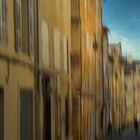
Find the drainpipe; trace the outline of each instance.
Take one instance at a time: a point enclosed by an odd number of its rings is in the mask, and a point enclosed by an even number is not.
[[[97,128],[96,117],[97,117],[96,115],[97,111],[96,113],[96,107],[97,101],[96,103],[96,98],[97,88],[96,90],[97,87],[96,85],[95,91],[95,139],[96,137],[96,130],[97,132],[96,128],[97,130],[96,126]],[[97,84],[96,79],[97,79],[96,76],[96,47],[95,50],[95,85]]]
[[[103,128],[106,126],[106,122],[105,121],[105,126],[104,126],[104,114],[105,116],[105,120],[106,120],[106,112],[105,109],[106,111],[106,107],[105,96],[106,93],[105,92],[104,79],[105,81],[104,75],[105,77],[104,70],[104,56],[103,43],[103,35],[101,35],[101,49],[102,53],[101,51],[102,59],[102,87],[103,101],[102,108],[103,114],[101,115],[103,115],[102,118],[102,129],[105,129]],[[104,130],[102,130],[102,136],[104,131]],[[105,113],[105,115],[104,113],[104,111]]]
[[[96,59],[97,55],[96,57],[97,53],[97,46],[98,48],[96,40],[96,34],[95,37],[94,47],[95,55],[95,62],[94,60],[95,64],[94,62],[95,69],[94,67],[95,72],[94,70],[95,84],[95,108],[94,106],[95,110],[95,123],[94,121],[95,125],[95,139],[98,137],[96,136],[97,134],[96,135],[97,131],[96,128],[97,130],[97,123],[96,121],[97,113],[96,107],[97,101],[96,102],[97,98],[96,100],[97,96],[96,98],[97,91],[97,80],[95,79],[97,79],[96,75],[97,77],[96,72],[97,67],[96,66],[97,62],[96,64],[97,58]]]
[[[82,105],[83,107],[82,103],[83,105],[82,92],[82,83],[83,85],[82,80],[82,33],[81,22],[81,18],[80,21],[80,75],[81,73],[80,80],[80,121],[81,123],[82,121],[83,109]],[[80,140],[82,140],[82,126],[80,122],[80,125]]]
[[[39,116],[40,115],[39,106],[39,39],[38,24],[39,19],[38,16],[39,16],[38,13],[38,0],[35,0],[34,3],[34,47],[35,45],[34,54],[34,61],[35,67],[34,71],[35,69],[34,73],[35,77],[34,75],[35,81],[34,79],[35,86],[34,84],[35,88],[34,86],[35,92],[35,134],[36,140],[39,140],[40,134]]]
[[[95,78],[95,108],[94,106],[95,110],[95,120],[94,118],[95,122],[94,121],[95,125],[95,139],[97,139],[97,111],[98,111],[96,107],[97,101],[97,95],[96,97],[97,91],[97,87],[98,89],[97,84],[97,73],[96,75],[97,71],[96,73],[97,69],[97,50],[98,52],[97,48],[98,50],[97,46],[98,48],[97,43],[97,1],[95,0],[94,6],[95,5],[94,7],[95,11],[94,10],[95,14],[94,16],[95,20],[94,18],[95,22],[95,27],[94,25],[95,29],[95,35],[94,33],[95,39],[94,46],[95,50],[94,48],[95,52],[95,65],[94,63],[95,69],[95,76],[94,74]]]
[[[80,123],[81,121],[80,126],[80,131],[79,129],[80,133],[80,140],[82,140],[82,116],[83,110],[82,112],[83,107],[82,109],[82,102],[83,104],[82,99],[82,83],[83,85],[82,80],[82,29],[81,24],[80,9],[80,1],[78,0],[78,9],[79,13],[78,14],[80,30],[79,28],[80,31],[79,33],[80,35]]]

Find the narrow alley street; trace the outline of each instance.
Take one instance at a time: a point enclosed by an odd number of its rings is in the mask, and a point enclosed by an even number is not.
[[[105,140],[140,140],[140,134],[136,136],[136,135],[129,133],[124,136],[114,136],[110,137],[107,139]]]
[[[140,126],[139,128],[139,132],[137,136],[135,133],[135,131],[133,125],[132,127],[125,130],[122,135],[112,135],[108,136],[105,140],[140,140]]]
[[[0,140],[140,140],[140,0],[0,0]]]
[[[128,136],[119,137],[121,136],[112,137],[106,140],[139,140],[140,138],[140,136],[136,136],[132,135],[134,136],[130,135],[126,135]]]

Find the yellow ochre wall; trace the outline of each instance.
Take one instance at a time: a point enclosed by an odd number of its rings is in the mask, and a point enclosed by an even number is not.
[[[39,68],[41,72],[41,74],[40,79],[43,79],[43,76],[48,75],[50,76],[50,93],[49,93],[51,100],[51,136],[52,140],[58,139],[57,138],[57,134],[59,128],[61,140],[70,139],[72,139],[71,128],[72,121],[71,116],[72,112],[71,99],[71,90],[70,69],[70,62],[71,40],[71,29],[70,31],[71,23],[71,15],[70,10],[71,6],[71,2],[67,0],[40,0],[39,3],[39,34],[39,61],[40,63]],[[50,64],[46,65],[43,59],[43,46],[43,39],[45,40],[42,35],[43,31],[42,26],[44,20],[48,28],[48,45],[49,63]],[[43,116],[44,106],[43,107],[44,100],[44,96],[42,90],[43,89],[41,80],[40,81],[40,101],[39,99],[40,105],[40,139],[43,139],[44,124],[43,120]],[[55,46],[54,33],[56,30],[59,34],[60,42],[60,69],[56,69],[55,66]],[[69,102],[69,135],[67,138],[65,135],[65,99],[68,98]],[[64,58],[64,39],[68,40],[67,41],[67,43],[68,51],[67,58]],[[67,73],[64,69],[64,59],[68,59],[68,70]],[[60,99],[60,113],[58,114],[57,103],[57,99]],[[57,127],[57,123],[58,119],[59,119],[61,125]],[[55,117],[60,114],[59,118],[57,118]],[[57,54],[59,53],[58,51]]]
[[[14,24],[14,0],[9,0],[11,1],[7,1],[7,29],[8,42],[7,45],[0,44],[0,87],[4,89],[4,140],[19,140],[20,138],[20,89],[22,88],[27,89],[31,89],[33,94],[33,140],[35,140],[35,107],[34,80],[34,52],[32,52],[31,56],[22,52],[22,51],[17,52],[15,51]]]

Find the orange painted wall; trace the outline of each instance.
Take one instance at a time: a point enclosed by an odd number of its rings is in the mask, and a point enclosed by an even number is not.
[[[95,16],[94,9],[94,0],[90,0],[90,4],[88,7],[88,0],[81,0],[80,3],[80,10],[81,22],[81,26],[82,46],[82,74],[83,88],[83,92],[85,93],[89,92],[93,92],[93,89],[89,89],[92,87],[87,85],[87,80],[89,80],[89,77],[92,77],[92,80],[89,82],[92,82],[94,79],[93,74],[94,76],[94,52],[93,47],[95,30],[94,29],[95,25],[94,14]],[[89,83],[89,84],[93,84],[94,83]]]

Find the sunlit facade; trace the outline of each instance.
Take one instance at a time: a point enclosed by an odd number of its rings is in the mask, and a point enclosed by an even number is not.
[[[57,0],[52,1],[48,0],[39,0],[38,3],[38,30],[39,44],[38,48],[39,70],[39,102],[38,100],[39,108],[39,120],[38,125],[40,133],[39,138],[43,140],[47,139],[52,140],[59,139],[63,140],[68,139],[72,139],[71,129],[72,125],[71,118],[71,96],[70,73],[70,66],[71,32],[70,27],[71,19],[70,14],[71,16],[70,9],[70,1],[62,0],[63,1]]]
[[[130,55],[125,58],[122,55],[122,42],[109,44],[108,34],[109,29],[102,24],[102,0],[0,0],[0,140],[88,140],[99,140],[104,138],[111,131],[117,134],[122,132],[124,128],[128,127],[133,123],[134,119],[140,112],[140,62],[132,59]]]
[[[34,33],[35,35],[34,28],[34,0],[23,0],[25,1],[19,0],[0,0],[0,140],[13,140],[26,139],[35,140],[36,136],[35,129],[35,123],[36,113],[34,109],[35,107],[35,91],[34,80],[35,82],[34,71],[35,64],[34,55]]]
[[[71,15],[71,32],[72,38],[71,36],[72,41],[71,45],[71,58],[72,86],[73,106],[73,124],[78,124],[73,126],[73,135],[75,139],[80,139],[80,132],[82,135],[82,139],[90,139],[102,136],[100,135],[102,116],[101,118],[102,104],[102,93],[101,89],[102,84],[101,80],[102,76],[102,52],[101,48],[102,46],[101,42],[102,28],[101,2],[96,0],[72,0]],[[76,122],[76,118],[80,120]],[[74,112],[77,111],[77,116]],[[100,76],[96,76],[99,74],[100,72]]]

